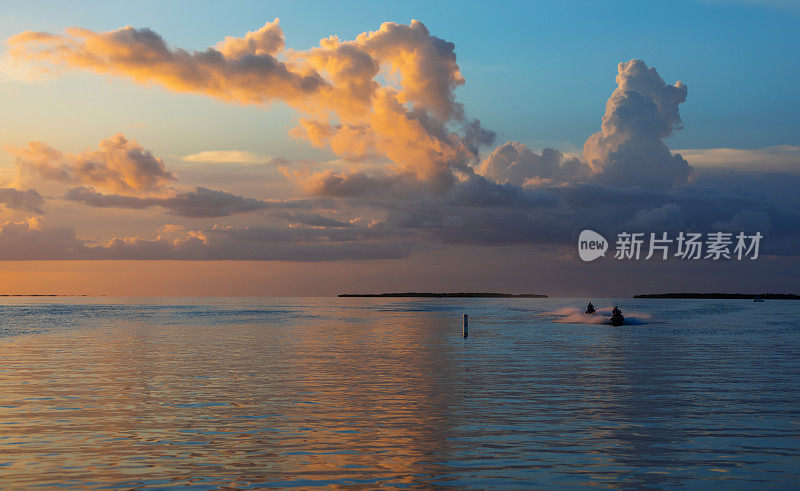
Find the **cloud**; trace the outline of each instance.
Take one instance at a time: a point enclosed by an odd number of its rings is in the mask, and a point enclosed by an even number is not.
[[[272,158],[258,155],[252,152],[247,151],[229,150],[225,150],[219,151],[212,150],[208,151],[204,151],[187,155],[181,157],[181,160],[187,162],[210,163],[239,163],[254,164],[267,163],[273,160]]]
[[[230,37],[216,46],[201,52],[190,52],[180,49],[171,49],[158,34],[147,28],[139,29],[128,26],[112,31],[97,33],[81,28],[70,28],[62,35],[28,31],[12,36],[8,41],[10,55],[15,59],[84,69],[103,74],[124,76],[141,83],[156,83],[176,91],[202,93],[224,100],[245,103],[261,103],[274,98],[293,100],[303,98],[305,94],[321,90],[325,83],[317,74],[303,75],[289,69],[286,64],[278,60],[270,50],[277,47],[275,37],[283,37],[277,20],[267,23],[258,31],[238,40]]]
[[[683,214],[680,206],[674,203],[668,203],[659,207],[642,209],[636,212],[631,220],[628,222],[630,226],[638,230],[669,232],[682,229],[684,222]]]
[[[263,27],[256,31],[248,32],[243,38],[239,38],[228,36],[221,42],[216,45],[215,49],[228,59],[239,59],[245,56],[251,55],[258,56],[274,56],[285,47],[283,32],[279,26],[279,19],[275,18],[273,22],[267,22]]]
[[[681,155],[671,153],[663,140],[681,125],[678,106],[686,100],[687,86],[679,81],[672,85],[666,85],[654,68],[648,68],[642,60],[632,60],[618,65],[617,87],[606,105],[600,132],[591,135],[584,144],[583,154],[597,174],[594,180],[605,185],[626,187],[641,186],[653,189],[668,189],[686,184],[693,170]]]
[[[456,159],[450,164],[421,173],[420,166],[398,169],[389,175],[369,174],[360,171],[338,172],[329,170],[313,174],[295,172],[292,177],[309,193],[342,197],[357,197],[381,195],[387,198],[405,195],[410,191],[419,195],[445,195],[449,190],[470,179],[471,174],[475,172],[496,183],[529,188],[570,185],[591,181],[604,186],[619,187],[639,186],[650,189],[672,189],[687,184],[693,168],[679,155],[671,153],[664,141],[681,123],[678,107],[686,98],[687,88],[682,82],[667,86],[654,69],[647,67],[640,59],[619,64],[616,89],[608,100],[601,131],[589,137],[584,146],[585,162],[575,157],[566,157],[557,150],[547,147],[538,155],[522,143],[508,142],[498,147],[475,168],[462,166],[463,159]],[[301,125],[293,134],[300,134],[317,146],[330,146],[338,154],[352,160],[368,159],[380,144],[364,126],[337,124],[326,124],[311,120],[301,120]],[[470,141],[490,142],[495,135],[479,127],[468,125],[461,142],[465,147],[470,147]],[[408,159],[415,162],[436,160],[431,157],[421,154]]]
[[[213,190],[203,187],[198,187],[191,191],[179,192],[169,197],[137,197],[113,194],[102,194],[89,187],[78,187],[69,189],[63,199],[98,208],[116,208],[143,209],[153,207],[162,207],[170,214],[190,218],[200,218],[221,217],[267,209],[298,208],[306,208],[326,204],[321,200],[296,199],[292,200],[260,200],[239,196],[228,192]]]
[[[34,212],[37,213],[42,213],[41,206],[45,203],[42,197],[35,189],[21,190],[14,188],[0,188],[0,202],[8,208]]]
[[[338,172],[332,169],[316,172],[296,171],[283,168],[285,174],[295,181],[306,192],[313,195],[347,198],[406,199],[414,199],[425,193],[437,194],[444,188],[449,188],[452,184],[454,177],[450,174],[441,174],[439,182],[420,181],[415,175],[405,173],[369,175],[361,171],[343,172]]]
[[[359,34],[354,40],[344,41],[335,36],[322,39],[318,46],[305,51],[284,49],[284,36],[277,19],[240,38],[229,37],[215,46],[200,52],[169,47],[159,35],[148,29],[128,27],[102,33],[74,27],[61,34],[27,31],[8,39],[9,52],[14,59],[44,66],[78,68],[102,74],[126,77],[144,84],[156,84],[173,91],[204,94],[221,100],[246,104],[261,104],[273,100],[281,100],[305,115],[292,133],[349,160],[379,157],[392,163],[391,173],[411,175],[419,180],[448,185],[456,182],[448,177],[453,173],[468,171],[468,163],[476,159],[479,146],[492,142],[495,134],[483,128],[479,121],[467,119],[462,105],[456,101],[454,90],[465,83],[458,66],[453,44],[430,34],[421,22],[413,21],[408,25],[386,22],[377,30]]]
[[[525,208],[530,207],[534,208],[555,206],[557,199],[557,195],[547,188],[531,192],[509,183],[499,184],[489,180],[479,175],[473,175],[462,180],[447,193],[440,201],[443,206],[452,207],[520,207]]]
[[[558,150],[546,148],[538,155],[525,145],[515,142],[508,142],[496,148],[477,168],[478,173],[498,183],[534,188],[543,186],[571,184],[591,181],[605,186],[618,187],[640,186],[651,189],[672,189],[686,184],[693,170],[681,155],[671,153],[664,141],[676,129],[681,127],[678,105],[686,100],[687,88],[681,81],[668,86],[653,68],[649,68],[640,59],[618,64],[617,87],[607,102],[600,132],[591,135],[584,144],[584,162],[577,158],[566,158]]]
[[[746,170],[757,171],[775,171],[800,173],[800,146],[782,145],[756,149],[711,148],[707,149],[689,149],[677,150],[693,167],[697,168]]]
[[[164,167],[163,161],[134,141],[119,134],[100,142],[98,150],[72,155],[65,154],[41,142],[30,142],[26,148],[9,150],[16,156],[16,165],[20,176],[35,176],[41,179],[70,184],[85,184],[68,189],[62,199],[97,208],[115,208],[142,209],[157,207],[165,209],[168,214],[189,218],[204,218],[221,217],[267,209],[306,208],[323,205],[329,201],[318,199],[262,200],[240,196],[232,193],[200,186],[190,190],[178,190],[164,186],[177,178]],[[44,201],[35,190],[21,191],[9,188],[0,190],[0,201],[11,207],[41,213],[40,206]],[[94,186],[117,192],[103,193],[96,190]],[[193,155],[202,157],[206,151]]]
[[[592,174],[590,167],[576,158],[565,158],[560,151],[550,148],[545,148],[540,155],[528,149],[527,145],[515,142],[508,142],[496,148],[483,162],[477,170],[480,174],[500,184],[510,184],[521,186],[533,181],[538,183],[549,182],[574,182],[587,180]]]
[[[386,228],[417,238],[422,243],[434,243],[478,245],[509,245],[520,244],[571,247],[580,231],[587,228],[612,238],[622,231],[634,232],[721,231],[761,231],[765,236],[763,248],[765,254],[796,255],[800,247],[800,199],[796,191],[800,185],[800,175],[745,172],[711,173],[702,171],[696,180],[678,189],[652,191],[640,187],[614,188],[593,183],[544,186],[524,189],[510,184],[501,185],[478,176],[454,186],[445,197],[431,200],[387,203]]]
[[[169,214],[190,218],[222,217],[272,208],[305,208],[320,204],[321,200],[262,200],[240,196],[226,191],[214,190],[202,186],[189,190],[178,190],[164,186],[177,178],[165,168],[163,162],[136,142],[119,134],[100,142],[98,150],[72,155],[65,154],[41,142],[30,142],[26,148],[9,150],[16,156],[16,165],[20,176],[34,176],[41,179],[70,184],[89,184],[69,188],[62,199],[97,208],[116,208],[143,209],[160,206]],[[5,202],[8,207],[25,209],[39,213],[43,201],[36,191],[31,190],[24,192],[9,188],[5,190],[0,189],[0,202]],[[117,192],[106,193],[98,192],[94,186]],[[206,151],[193,155],[202,157]]]
[[[432,35],[422,23],[386,23],[349,41],[330,36],[309,50],[288,50],[277,19],[241,37],[230,37],[202,52],[170,47],[153,30],[128,27],[103,33],[73,28],[61,34],[23,32],[9,40],[9,51],[15,59],[44,66],[73,68],[126,78],[178,92],[202,94],[228,102],[260,105],[280,100],[302,114],[291,134],[340,157],[338,168],[312,171],[296,167],[281,170],[307,194],[332,197],[337,212],[321,211],[317,202],[258,200],[206,188],[183,191],[166,190],[167,176],[150,185],[132,185],[127,178],[90,178],[56,150],[42,145],[25,164],[39,177],[81,186],[69,191],[66,198],[97,207],[160,208],[181,217],[220,217],[266,209],[296,208],[303,211],[275,213],[290,222],[289,228],[216,226],[192,230],[166,227],[152,237],[118,237],[103,244],[83,242],[63,230],[61,257],[301,260],[407,257],[412,250],[445,244],[490,245],[530,244],[556,248],[573,245],[578,232],[585,227],[611,236],[630,227],[713,231],[715,227],[771,226],[764,248],[775,253],[796,254],[800,224],[797,175],[745,170],[725,172],[715,169],[717,162],[774,156],[787,171],[795,148],[769,149],[759,155],[723,152],[716,149],[686,153],[696,170],[680,154],[671,152],[664,140],[682,126],[678,106],[687,99],[687,87],[681,82],[669,85],[640,59],[618,64],[617,86],[608,100],[600,131],[589,137],[583,147],[583,158],[568,157],[549,147],[538,154],[519,142],[505,142],[479,163],[479,149],[492,143],[496,135],[468,116],[454,94],[464,83],[453,44]],[[241,151],[205,151],[183,157],[186,162],[262,162],[263,157]],[[338,219],[357,210],[359,218],[349,221]],[[8,232],[23,234],[24,224],[16,224]]]
[[[687,184],[693,168],[679,155],[671,153],[664,141],[681,123],[677,105],[685,100],[687,90],[685,84],[666,85],[656,71],[638,59],[619,64],[618,86],[608,101],[601,131],[591,136],[584,145],[585,162],[575,157],[566,158],[559,150],[546,148],[538,155],[522,143],[508,142],[498,147],[473,170],[497,183],[533,188],[573,184],[592,181],[605,186],[620,187],[640,186],[651,189],[671,189]],[[443,195],[459,183],[469,179],[473,169],[460,164],[466,160],[456,158],[453,163],[421,173],[420,166],[399,169],[390,175],[370,174],[363,172],[335,172],[330,170],[314,174],[294,174],[295,178],[308,192],[339,197],[381,195],[388,197],[403,195],[410,188],[418,193]],[[329,146],[338,154],[352,160],[373,158],[375,149],[381,145],[363,125],[326,124],[311,120],[302,120],[300,128],[293,131],[319,146]],[[461,142],[467,148],[473,139],[485,143],[493,140],[493,134],[478,126],[472,127],[468,125]],[[407,159],[415,162],[436,160],[432,157],[421,154]]]
[[[251,198],[247,198],[223,191],[217,191],[202,187],[198,187],[194,191],[177,193],[177,195],[167,198],[160,206],[168,209],[170,213],[186,217],[217,217],[250,212],[265,209],[273,205],[268,202]]]
[[[68,260],[83,259],[152,260],[243,260],[318,261],[341,260],[396,259],[408,257],[411,248],[401,241],[373,240],[368,235],[351,232],[347,235],[332,236],[322,229],[312,228],[271,229],[263,227],[259,228],[233,229],[226,227],[214,227],[205,231],[188,229],[177,225],[164,225],[153,238],[119,236],[99,245],[77,238],[73,229],[48,225],[40,218],[31,218],[21,221],[10,221],[0,225],[0,260]]]
[[[718,230],[732,232],[732,233],[743,232],[753,233],[758,232],[769,234],[773,228],[769,214],[762,211],[753,211],[745,210],[737,213],[729,220],[719,221],[714,223],[713,227]]]
[[[351,228],[355,226],[355,224],[351,222],[346,222],[329,217],[323,216],[317,213],[295,213],[290,215],[286,215],[284,216],[294,224],[300,224],[313,227],[347,228]]]
[[[15,163],[20,179],[29,177],[71,184],[86,184],[124,193],[156,191],[177,178],[167,170],[162,160],[155,157],[134,140],[129,140],[121,133],[101,141],[97,150],[90,150],[77,154],[65,154],[41,142],[30,142],[26,148],[7,148],[15,157]]]
[[[88,206],[99,208],[120,208],[143,209],[153,206],[157,206],[163,200],[158,198],[146,199],[133,196],[127,196],[115,194],[105,194],[99,193],[90,187],[80,186],[68,190],[62,198],[66,200],[81,203]]]
[[[76,259],[83,258],[85,254],[85,247],[84,242],[76,238],[74,229],[47,225],[39,216],[18,221],[10,221],[0,224],[0,259],[5,260],[43,260]]]

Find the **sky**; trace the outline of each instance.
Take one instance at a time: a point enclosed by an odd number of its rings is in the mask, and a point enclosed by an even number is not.
[[[800,98],[799,94],[800,1],[578,2],[285,2],[5,2],[0,17],[0,108],[0,293],[47,293],[134,296],[303,296],[359,291],[484,291],[533,292],[559,296],[613,296],[666,291],[795,291],[800,265],[796,252],[800,243]],[[757,260],[613,259],[614,240],[621,232],[707,234],[717,232],[764,235]],[[610,255],[593,262],[580,261],[576,248],[578,234],[588,227],[609,239]]]

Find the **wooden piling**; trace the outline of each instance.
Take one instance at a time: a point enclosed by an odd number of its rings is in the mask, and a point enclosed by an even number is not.
[[[464,313],[463,318],[463,338],[467,338],[468,336],[468,315]]]

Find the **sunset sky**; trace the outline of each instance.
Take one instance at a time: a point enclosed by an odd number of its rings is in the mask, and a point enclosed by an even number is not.
[[[583,2],[195,2],[3,2],[0,36],[5,40],[0,65],[0,292],[154,296],[326,295],[357,291],[499,291],[594,297],[668,291],[796,291],[800,262],[800,61],[800,1]],[[576,236],[587,227],[613,239],[619,232],[762,232],[761,256],[756,261],[619,261],[610,256],[588,264],[577,259]]]

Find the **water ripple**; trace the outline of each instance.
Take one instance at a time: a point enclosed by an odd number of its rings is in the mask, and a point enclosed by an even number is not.
[[[625,326],[561,323],[551,313],[581,305],[579,300],[515,299],[445,299],[439,300],[365,299],[43,300],[5,299],[0,311],[0,483],[3,487],[154,488],[332,487],[621,488],[701,487],[790,488],[800,480],[800,333],[795,302],[631,300],[622,308],[652,317],[650,324]],[[470,339],[460,338],[461,313],[470,313]]]

